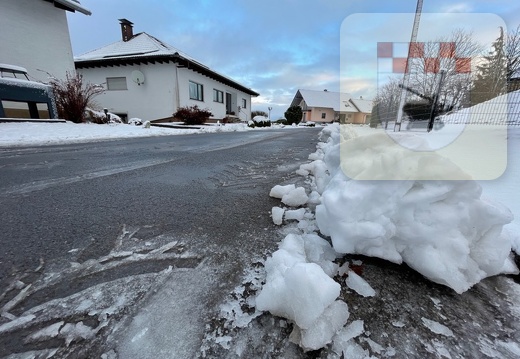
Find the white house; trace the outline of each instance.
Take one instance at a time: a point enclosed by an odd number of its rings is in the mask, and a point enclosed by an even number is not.
[[[48,82],[49,75],[64,79],[67,71],[74,72],[74,64],[69,31],[67,22],[66,11],[73,12],[77,11],[87,15],[92,14],[76,0],[0,0],[0,63],[18,66],[25,68],[30,79],[36,81]]]
[[[213,70],[171,46],[144,32],[133,35],[133,24],[125,19],[120,19],[122,40],[89,52],[75,58],[75,67],[88,82],[105,85],[106,91],[94,99],[98,104],[126,120],[135,117],[145,120],[167,121],[172,119],[172,115],[180,107],[197,105],[199,108],[211,110],[214,119],[222,119],[226,117],[234,117],[243,120],[251,120],[251,97],[260,94]]]
[[[303,114],[302,122],[309,121],[321,123],[327,123],[334,122],[364,124],[369,122],[373,101],[360,98],[353,98],[350,94],[328,91],[327,90],[321,91],[299,89],[292,101],[291,106],[301,106]]]

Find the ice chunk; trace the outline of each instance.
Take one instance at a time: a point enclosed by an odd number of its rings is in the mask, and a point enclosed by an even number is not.
[[[272,188],[269,195],[272,197],[282,199],[283,196],[296,188],[294,184],[290,184],[288,185],[277,185]]]
[[[371,351],[377,354],[381,354],[384,350],[384,347],[382,346],[378,343],[374,341],[369,338],[360,338],[360,341],[368,343],[370,347]]]
[[[447,327],[435,321],[422,317],[421,319],[424,325],[434,333],[439,334],[445,335],[446,336],[453,337],[454,335],[452,331]]]
[[[332,248],[330,244],[326,240],[315,234],[303,234],[304,241],[304,245],[307,261],[315,263],[319,265],[323,270],[326,274],[332,277],[336,274],[338,269],[338,265],[332,262],[336,259],[337,254]]]
[[[66,344],[67,346],[73,341],[81,339],[85,340],[89,340],[94,338],[97,332],[92,328],[83,324],[83,322],[79,322],[74,324],[70,323],[65,324],[60,330],[60,335],[64,336],[66,340]]]
[[[313,324],[310,328],[301,330],[301,339],[300,346],[306,350],[315,350],[323,347],[327,344],[331,342],[333,337],[339,329],[341,329],[347,321],[349,316],[348,305],[342,301],[337,300],[327,307],[322,314]]]
[[[311,263],[297,263],[283,272],[278,270],[277,275],[272,275],[268,282],[264,286],[256,299],[256,303],[257,309],[264,311],[269,311],[273,314],[293,320],[300,328],[305,329],[309,328],[317,318],[321,316],[323,312],[338,296],[340,292],[340,286],[323,271],[317,264]]]
[[[321,198],[320,194],[316,191],[312,191],[309,196],[308,203],[311,204],[320,204],[321,202]]]
[[[333,349],[336,353],[340,354],[343,352],[345,358],[364,358],[368,353],[363,350],[358,344],[354,343],[352,339],[360,335],[364,332],[364,322],[361,320],[356,320],[340,330],[333,339]]]
[[[376,295],[375,291],[363,278],[358,275],[353,271],[349,271],[348,276],[345,282],[349,288],[355,291],[359,294],[365,297],[371,297]]]
[[[273,220],[274,224],[279,225],[281,225],[283,221],[283,217],[285,210],[284,208],[276,207],[272,207],[271,215]]]
[[[304,218],[305,214],[305,208],[299,208],[301,209],[293,210],[287,210],[285,213],[285,220],[301,220]]]
[[[308,197],[303,187],[298,187],[286,193],[282,196],[282,202],[287,205],[295,207],[303,205],[308,202]]]
[[[297,170],[296,173],[297,174],[302,176],[305,177],[309,175],[309,171],[308,171],[304,169],[301,168]]]

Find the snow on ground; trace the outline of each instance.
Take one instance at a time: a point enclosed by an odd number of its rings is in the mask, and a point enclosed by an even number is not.
[[[289,207],[307,206],[307,218],[298,216],[301,235],[291,233],[280,243],[279,247],[265,263],[266,282],[256,299],[256,308],[288,319],[295,324],[290,339],[306,350],[320,348],[332,342],[333,351],[339,356],[352,357],[364,357],[369,354],[351,339],[363,333],[363,329],[353,330],[354,322],[344,326],[349,319],[348,304],[339,305],[339,285],[333,277],[349,273],[345,285],[363,296],[373,296],[377,293],[364,279],[344,265],[340,267],[332,261],[344,254],[359,254],[378,257],[398,263],[404,262],[434,282],[446,285],[459,293],[464,292],[484,278],[501,273],[513,273],[518,272],[510,254],[519,244],[520,191],[513,187],[520,175],[520,159],[510,155],[505,175],[494,181],[475,181],[454,164],[434,153],[430,158],[435,168],[426,168],[419,157],[406,159],[399,151],[387,150],[381,140],[381,133],[366,127],[332,125],[323,129],[316,153],[308,157],[313,162],[301,166],[297,173],[308,178],[311,194],[306,197],[293,195],[301,201],[284,201],[282,199],[305,189],[294,185],[276,186],[271,190],[270,196],[281,199]],[[359,161],[357,171],[375,175],[381,166],[394,165],[403,160],[406,166],[396,168],[409,171],[409,180],[358,180],[347,177],[341,167],[340,142],[347,143],[347,148],[358,150],[361,157],[368,152],[372,158]],[[425,134],[398,133],[399,140],[423,151],[439,141],[439,135],[430,144]],[[456,171],[459,180],[421,180],[421,171]],[[422,322],[431,332],[453,337],[453,332],[442,324],[423,317]],[[283,215],[296,209],[273,207],[273,220],[278,225],[294,217]],[[520,127],[510,127],[508,134],[510,154],[520,143]],[[442,137],[455,138],[449,131],[460,132],[459,125],[444,126]],[[318,230],[331,238],[332,245],[316,234]],[[431,348],[431,352],[444,353],[446,349],[440,346]],[[330,318],[335,318],[328,328],[325,324]],[[377,342],[369,345],[377,353]],[[311,214],[315,207],[315,219]]]
[[[242,123],[230,124],[223,125],[211,124],[203,126],[199,126],[199,129],[188,126],[184,129],[173,128],[136,126],[132,125],[115,123],[101,125],[90,123],[77,124],[69,122],[63,123],[51,123],[17,122],[15,123],[0,123],[0,146],[26,146],[56,144],[79,143],[113,139],[189,134],[204,133],[229,132],[233,132],[255,130]],[[270,128],[283,128],[275,125]],[[289,130],[292,126],[285,126]]]

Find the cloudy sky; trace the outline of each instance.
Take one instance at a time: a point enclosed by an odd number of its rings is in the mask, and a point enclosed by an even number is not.
[[[409,41],[413,14],[401,20],[396,13],[414,13],[417,0],[236,0],[80,0],[81,4],[92,11],[92,16],[68,13],[68,18],[74,55],[79,55],[121,39],[118,19],[125,18],[134,23],[134,33],[146,32],[174,46],[215,70],[240,82],[262,94],[254,100],[252,109],[265,111],[272,106],[272,119],[282,116],[298,89],[341,91],[368,98],[375,96],[374,82],[365,80],[371,76],[363,72],[362,67],[368,60],[372,45],[378,41]],[[471,13],[472,31],[494,32],[501,21],[510,29],[520,25],[520,3],[516,0],[479,0],[456,2],[452,0],[424,0],[423,11],[427,19],[428,13]],[[449,18],[450,25],[426,19],[419,33],[440,31],[457,23],[458,15]],[[498,14],[499,21],[482,13]],[[364,47],[368,49],[365,55],[361,54]],[[348,72],[344,71],[348,62]]]

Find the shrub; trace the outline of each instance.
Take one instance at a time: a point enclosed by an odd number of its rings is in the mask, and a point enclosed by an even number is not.
[[[265,117],[263,116],[255,116],[252,121],[249,121],[248,126],[253,128],[256,127],[270,127],[271,125],[271,121]]]
[[[67,72],[65,80],[60,80],[55,78],[50,81],[55,97],[58,114],[59,117],[76,123],[81,123],[86,121],[85,112],[86,108],[91,104],[93,98],[105,90],[102,86],[83,82],[83,76],[79,73],[72,74]]]
[[[254,118],[254,117],[259,116],[268,117],[268,114],[264,111],[252,111],[251,113],[251,117]]]
[[[176,113],[173,114],[173,117],[181,120],[187,125],[200,125],[205,123],[213,114],[206,109],[199,109],[197,105],[192,106],[187,106],[179,108]]]
[[[286,124],[289,125],[300,122],[303,116],[302,109],[298,106],[292,106],[287,109],[287,110],[284,114],[284,115],[286,119]]]

